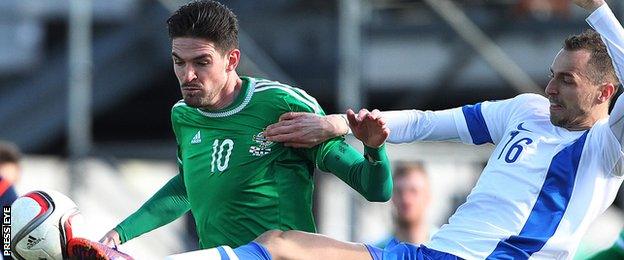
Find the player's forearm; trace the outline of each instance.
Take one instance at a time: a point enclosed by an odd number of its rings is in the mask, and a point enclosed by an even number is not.
[[[391,168],[384,146],[377,148],[373,148],[365,147],[363,156],[356,150],[345,143],[340,143],[331,149],[325,157],[324,166],[326,171],[330,171],[354,189],[369,201],[384,202],[390,199],[392,192]]]
[[[386,119],[386,125],[391,130],[387,142],[392,143],[403,143],[417,141],[434,141],[455,140],[459,139],[459,134],[453,117],[452,110],[432,111],[408,110],[402,110],[398,111],[388,111],[382,112],[382,116]]]
[[[179,217],[190,209],[190,205],[186,193],[181,174],[174,177],[166,184],[134,213],[119,224],[115,229],[119,234],[122,243],[171,222]]]
[[[345,115],[343,114],[333,114],[325,116],[325,121],[326,119],[331,127],[332,128],[327,128],[328,132],[332,133],[333,136],[331,138],[345,135],[349,133],[350,129]]]

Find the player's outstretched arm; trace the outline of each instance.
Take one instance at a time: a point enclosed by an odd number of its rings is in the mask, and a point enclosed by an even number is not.
[[[123,243],[140,235],[155,229],[169,223],[178,218],[190,209],[190,205],[183,182],[183,178],[182,174],[178,174],[169,181],[146,202],[134,213],[128,217],[113,229],[119,234],[119,243]],[[104,236],[101,241],[106,241],[108,236]]]
[[[440,141],[459,140],[460,137],[456,125],[455,119],[451,110],[433,111],[407,110],[398,110],[396,111],[386,111],[380,112],[390,133],[386,142],[393,143],[405,143],[424,140],[431,141]],[[329,139],[346,134],[349,129],[349,124],[345,119],[346,115],[338,115],[320,116],[312,113],[294,112],[283,114],[279,122],[267,127],[265,134],[270,141],[281,142],[288,146],[303,148],[311,148]]]
[[[325,141],[335,137],[347,134],[349,127],[345,119],[344,115],[333,115],[323,116],[312,113],[304,112],[289,112],[280,116],[279,121],[276,123],[268,126],[265,131],[265,136],[271,141],[284,143],[285,146],[299,148],[311,148]]]

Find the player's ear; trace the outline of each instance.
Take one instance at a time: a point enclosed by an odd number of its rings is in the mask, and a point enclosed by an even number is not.
[[[608,102],[615,93],[616,91],[616,87],[614,84],[610,83],[603,83],[599,88],[600,94],[598,98],[601,103],[604,102]]]
[[[239,63],[240,59],[240,50],[235,48],[235,49],[230,50],[227,55],[227,62],[226,69],[228,72],[236,69]]]

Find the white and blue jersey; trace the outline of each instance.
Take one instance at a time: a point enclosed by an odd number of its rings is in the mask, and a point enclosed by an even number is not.
[[[593,220],[605,211],[613,201],[622,182],[622,148],[624,100],[620,97],[610,118],[601,119],[587,131],[569,131],[550,123],[549,99],[535,94],[523,94],[511,99],[492,102],[486,102],[437,112],[412,110],[389,112],[384,112],[391,132],[388,142],[396,142],[454,140],[470,144],[481,144],[490,143],[496,146],[476,185],[464,202],[425,246],[431,249],[452,254],[466,259],[568,259],[573,257],[580,240]],[[624,66],[624,30],[605,4],[589,17],[588,21],[603,37],[621,79]]]
[[[449,224],[443,226],[427,245],[433,249],[453,254],[466,259],[504,258],[519,259],[535,258],[564,259],[573,256],[580,239],[592,221],[612,203],[622,182],[621,173],[618,162],[622,157],[621,145],[614,135],[606,118],[598,122],[590,129],[585,131],[571,131],[552,125],[549,116],[549,101],[544,97],[533,94],[525,94],[509,100],[481,103],[456,109],[452,113],[461,142],[473,144],[494,143],[496,147],[477,183],[464,204],[460,206],[449,220]]]

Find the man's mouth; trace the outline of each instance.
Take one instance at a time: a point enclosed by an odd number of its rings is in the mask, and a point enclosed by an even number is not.
[[[562,104],[561,106],[561,103],[556,101],[556,100],[551,99],[549,100],[550,102],[550,109],[552,109],[559,110],[564,108]]]
[[[202,89],[201,87],[194,85],[190,85],[188,86],[184,86],[181,88],[182,92],[188,94],[193,95],[199,93]]]
[[[201,85],[191,83],[189,84],[183,84],[181,87],[182,90],[199,90],[201,89]]]

